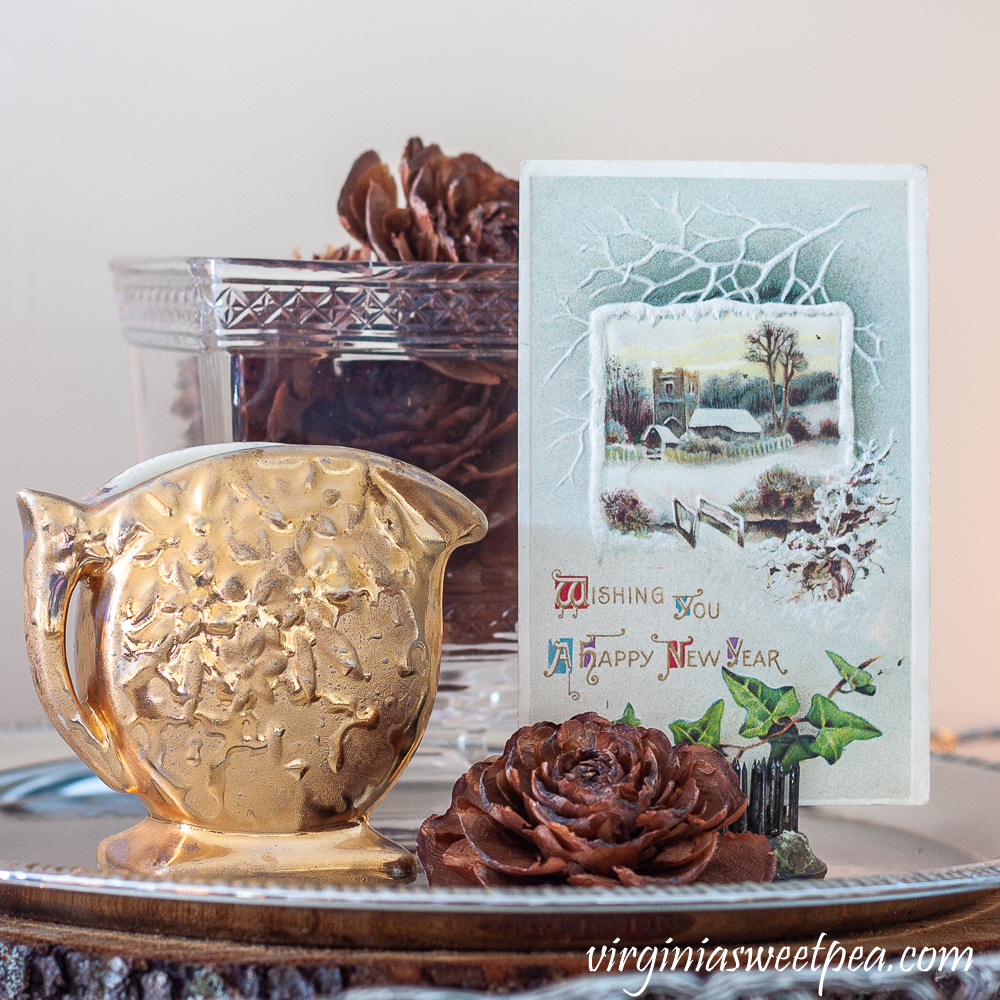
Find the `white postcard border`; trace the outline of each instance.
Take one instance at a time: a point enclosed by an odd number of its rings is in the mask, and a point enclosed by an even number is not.
[[[530,574],[530,485],[533,460],[530,439],[532,409],[529,392],[532,342],[530,322],[531,282],[531,179],[539,177],[699,178],[740,179],[906,181],[908,191],[909,297],[909,342],[911,365],[911,647],[912,653],[911,716],[912,756],[910,797],[903,799],[823,799],[821,805],[925,804],[929,797],[929,752],[918,745],[929,729],[930,655],[930,461],[928,285],[928,182],[926,166],[902,164],[848,164],[676,161],[524,160],[520,172],[519,303],[518,307],[519,345],[518,499],[519,607],[519,725],[531,717],[530,690],[530,616],[527,611],[532,601]]]

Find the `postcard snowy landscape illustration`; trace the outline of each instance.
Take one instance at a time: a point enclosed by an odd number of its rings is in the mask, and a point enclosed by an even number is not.
[[[520,721],[557,720],[588,710],[716,747],[734,761],[769,759],[799,765],[804,802],[925,802],[928,788],[929,551],[927,474],[926,173],[916,166],[535,162],[522,166],[520,336]]]

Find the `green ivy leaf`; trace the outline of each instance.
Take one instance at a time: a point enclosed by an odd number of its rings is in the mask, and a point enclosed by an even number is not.
[[[884,734],[860,716],[842,710],[828,697],[816,694],[813,698],[807,718],[819,731],[808,748],[832,764],[839,759],[847,745],[856,740],[866,740],[879,737]]]
[[[843,678],[848,684],[852,690],[864,695],[871,696],[876,693],[876,686],[872,683],[873,677],[869,672],[859,667],[852,666],[842,657],[828,650],[826,652]]]
[[[788,721],[799,708],[799,703],[793,687],[771,688],[757,678],[741,676],[723,667],[721,672],[738,706],[746,709],[747,715],[739,731],[740,735],[747,738],[764,738],[774,724],[782,720]]]
[[[795,763],[818,757],[819,753],[811,749],[814,737],[801,734],[796,726],[792,726],[786,731],[772,738],[769,742],[770,760],[780,762],[787,771]],[[776,730],[782,728],[775,726]]]
[[[715,749],[719,749],[721,744],[721,726],[724,710],[724,699],[719,699],[710,706],[701,718],[693,722],[679,719],[669,724],[675,743],[700,744],[709,746]]]
[[[622,716],[618,719],[612,721],[616,724],[629,724],[635,726],[640,726],[641,720],[636,716],[631,702],[628,702]]]

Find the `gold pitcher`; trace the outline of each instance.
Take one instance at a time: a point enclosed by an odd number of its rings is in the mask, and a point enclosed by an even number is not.
[[[442,635],[441,598],[445,561],[455,546],[481,539],[487,526],[483,514],[457,491],[412,466],[369,453],[333,447],[227,445],[187,450],[144,463],[76,503],[46,493],[18,493],[25,534],[25,629],[34,684],[49,718],[73,750],[112,788],[140,796],[150,815],[132,829],[102,841],[97,854],[102,868],[145,874],[235,879],[264,874],[319,878],[359,884],[412,880],[417,869],[412,854],[372,830],[366,819],[411,757],[429,719],[438,679]],[[67,615],[74,589],[81,583],[77,609],[75,683],[66,658]]]

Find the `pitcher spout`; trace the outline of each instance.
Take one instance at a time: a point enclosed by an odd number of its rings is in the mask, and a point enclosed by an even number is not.
[[[485,514],[459,491],[426,473],[422,474],[411,467],[395,469],[389,466],[373,467],[372,479],[383,491],[392,495],[397,508],[405,519],[412,534],[426,546],[440,548],[443,553],[449,553],[456,547],[481,540],[487,532],[488,523]]]

